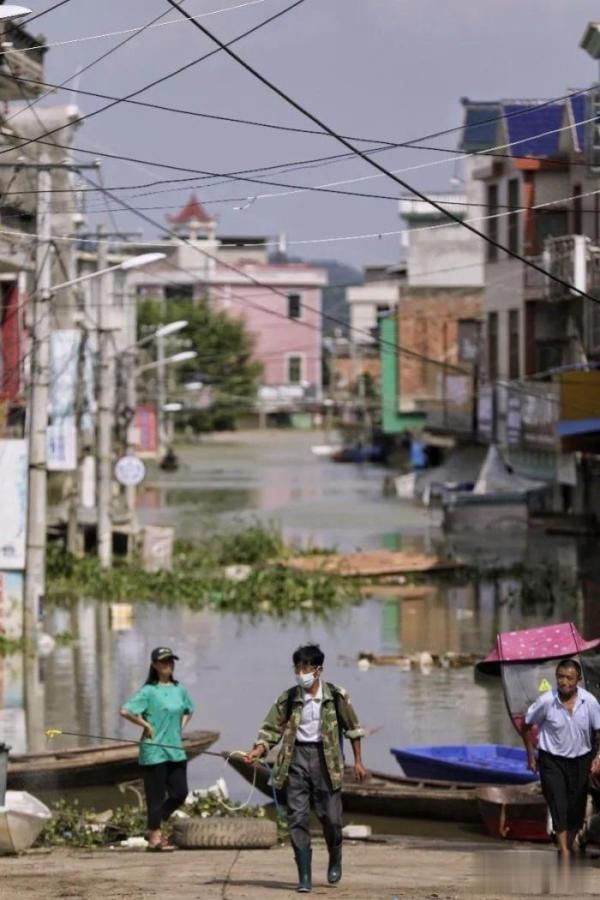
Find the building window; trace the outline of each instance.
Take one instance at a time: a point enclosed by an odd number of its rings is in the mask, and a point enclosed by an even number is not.
[[[298,294],[289,294],[287,298],[288,302],[288,318],[298,320],[302,318],[302,307],[301,296]]]
[[[491,240],[498,241],[498,221],[497,217],[498,209],[498,188],[496,184],[491,184],[487,186],[487,232],[488,236]],[[498,248],[491,244],[487,244],[487,261],[492,262],[498,260]]]
[[[287,380],[289,384],[300,384],[304,381],[303,364],[303,360],[302,356],[296,355],[292,355],[288,357],[287,364]]]
[[[508,359],[508,373],[510,379],[518,379],[520,376],[520,333],[519,310],[514,309],[509,311],[509,324],[508,347],[509,358]]]
[[[498,374],[498,312],[493,312],[488,314],[487,328],[488,358],[488,376],[491,381],[497,380]]]
[[[184,283],[185,284],[165,285],[164,290],[164,297],[167,301],[171,300],[175,301],[182,300],[190,300],[194,299],[194,284]]]
[[[511,179],[508,183],[508,204],[509,208],[508,221],[508,249],[514,253],[519,253],[519,213],[518,209],[520,204],[520,187],[518,179]]]
[[[582,221],[582,192],[581,185],[573,185],[573,233],[580,236],[583,232]]]

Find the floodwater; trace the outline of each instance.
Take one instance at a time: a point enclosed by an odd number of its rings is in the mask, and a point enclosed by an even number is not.
[[[40,663],[37,703],[28,703],[28,731],[38,749],[46,746],[45,727],[86,734],[138,738],[137,730],[118,717],[119,706],[145,679],[150,649],[160,643],[172,646],[181,658],[176,671],[197,705],[192,727],[219,730],[218,749],[230,751],[249,747],[273,698],[292,683],[291,652],[301,642],[317,640],[326,652],[326,677],[347,687],[369,735],[364,748],[365,761],[373,770],[400,772],[389,747],[402,744],[470,742],[519,743],[507,718],[499,685],[475,683],[471,668],[409,670],[378,666],[362,672],[357,666],[358,653],[488,652],[498,630],[572,618],[588,637],[593,626],[594,579],[588,579],[586,592],[577,589],[574,576],[581,559],[580,548],[568,540],[541,539],[531,536],[463,542],[461,550],[491,561],[528,559],[540,562],[540,581],[525,591],[518,579],[496,579],[449,587],[418,588],[401,596],[386,596],[383,591],[325,621],[302,622],[296,615],[283,623],[266,618],[256,622],[212,612],[162,608],[149,603],[133,606],[81,603],[71,609],[48,612],[47,632],[72,632],[75,643],[58,647]],[[168,475],[160,473],[141,491],[139,512],[142,522],[174,525],[179,536],[192,538],[228,523],[258,519],[279,524],[288,540],[343,549],[387,547],[445,548],[436,513],[381,495],[385,470],[370,466],[338,465],[312,456],[309,446],[321,437],[299,433],[271,432],[203,442],[184,451],[181,471]],[[0,662],[5,709],[0,713],[0,735],[17,749],[24,749],[23,694],[18,656]],[[224,773],[222,760],[202,756],[190,764],[191,786],[207,786]],[[225,772],[233,797],[243,800],[249,790],[235,774]],[[563,589],[554,593],[543,580],[551,565],[559,567]],[[58,747],[90,742],[86,739],[60,737]]]

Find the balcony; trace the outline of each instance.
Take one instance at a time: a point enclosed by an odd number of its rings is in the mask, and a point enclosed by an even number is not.
[[[484,439],[491,440],[494,433],[500,444],[511,448],[537,452],[542,451],[557,453],[584,452],[598,453],[600,449],[600,371],[574,369],[557,375],[553,382],[532,381],[481,385],[480,391],[479,414],[479,432]],[[496,419],[494,428],[492,421],[494,410]],[[484,396],[488,401],[482,403]]]
[[[34,98],[45,90],[43,84],[34,84],[28,82],[44,82],[44,60],[46,49],[42,36],[32,36],[23,28],[14,23],[8,23],[0,32],[2,43],[2,54],[0,58],[0,100],[9,101],[16,101]],[[19,78],[25,81],[14,80]]]
[[[553,275],[568,283],[578,290],[595,294],[600,288],[600,248],[592,245],[589,238],[579,235],[571,235],[549,239],[545,242],[543,254],[529,259]],[[527,266],[524,273],[524,292],[525,300],[545,300],[551,302],[564,302],[573,299],[577,294],[550,278]]]

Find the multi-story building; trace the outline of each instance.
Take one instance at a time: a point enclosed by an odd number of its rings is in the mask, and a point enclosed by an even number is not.
[[[400,214],[404,221],[405,276],[397,285],[397,306],[395,312],[382,322],[381,335],[383,419],[385,432],[394,433],[426,429],[463,437],[472,435],[473,426],[473,400],[478,358],[478,338],[483,296],[483,252],[480,241],[460,225],[449,222],[443,212],[420,199],[408,195],[400,200]],[[443,208],[450,210],[461,219],[467,216],[471,202],[478,203],[478,184],[470,181],[464,193],[434,194],[430,196]]]
[[[180,212],[170,219],[174,237],[154,243],[152,248],[166,253],[166,259],[130,276],[140,298],[161,299],[166,305],[171,298],[206,298],[217,308],[243,319],[254,340],[254,356],[263,366],[259,400],[262,413],[303,408],[320,400],[322,388],[322,330],[321,325],[322,289],[327,283],[327,273],[311,265],[270,259],[266,240],[262,238],[217,237],[216,223],[193,196]],[[185,242],[176,239],[185,236]]]
[[[511,253],[486,245],[482,384],[479,389],[478,420],[480,438],[499,444],[517,473],[543,479],[555,487],[552,496],[554,507],[566,511],[593,512],[600,445],[600,326],[600,304],[571,288],[600,297],[600,168],[589,158],[597,125],[589,121],[595,92],[576,92],[562,101],[523,100],[484,102],[466,101],[462,149],[469,153],[479,153],[472,175],[485,189],[485,232]],[[561,283],[530,266],[530,262],[560,279]]]

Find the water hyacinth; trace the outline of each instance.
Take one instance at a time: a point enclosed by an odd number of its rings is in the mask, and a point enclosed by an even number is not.
[[[140,558],[116,559],[111,569],[101,568],[95,555],[77,559],[55,544],[48,552],[48,604],[63,605],[75,597],[114,602],[151,602],[167,606],[183,605],[196,611],[205,608],[251,616],[287,617],[291,613],[327,617],[342,605],[360,599],[360,588],[356,580],[343,578],[335,573],[298,571],[282,565],[286,558],[299,550],[285,545],[280,535],[273,528],[256,525],[212,536],[197,544],[179,541],[175,544],[172,570],[152,573],[145,571]]]

